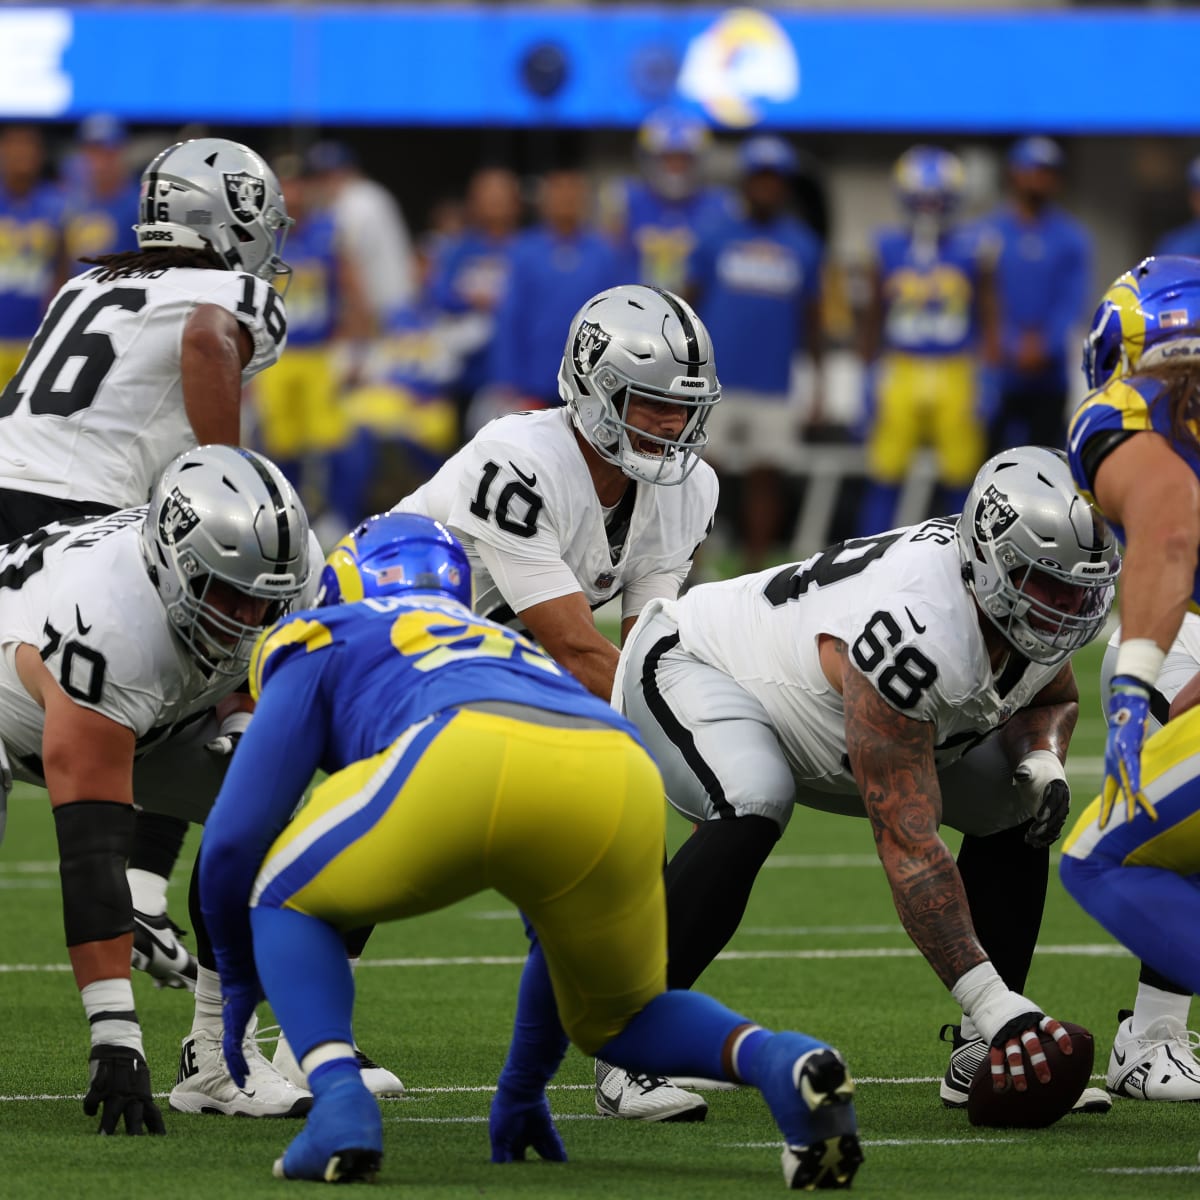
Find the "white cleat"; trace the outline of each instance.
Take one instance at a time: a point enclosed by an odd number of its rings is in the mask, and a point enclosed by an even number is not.
[[[355,1045],[355,1053],[364,1084],[372,1094],[381,1097],[398,1097],[405,1095],[405,1086],[394,1073],[378,1064]],[[307,1080],[285,1037],[281,1033],[272,1060],[273,1067],[298,1087],[307,1088]]]
[[[596,1078],[595,1105],[599,1115],[649,1122],[698,1122],[706,1119],[708,1103],[700,1096],[684,1090],[664,1077],[630,1073],[596,1058]]]
[[[312,1093],[288,1080],[262,1055],[255,1040],[256,1022],[251,1021],[243,1046],[249,1070],[245,1089],[239,1089],[227,1071],[223,1055],[221,1031],[194,1030],[183,1040],[178,1079],[169,1097],[169,1108],[180,1113],[233,1115],[260,1118],[282,1118],[303,1117],[312,1106]]]
[[[1107,1090],[1115,1096],[1152,1101],[1200,1101],[1200,1063],[1195,1055],[1200,1046],[1200,1034],[1186,1029],[1182,1021],[1171,1017],[1163,1017],[1149,1025],[1141,1036],[1133,1036],[1131,1019],[1124,1019],[1118,1028],[1110,1056],[1106,1078]]]
[[[131,962],[133,968],[147,973],[155,980],[156,987],[195,990],[197,974],[197,959],[178,939],[184,931],[165,914],[153,916],[134,910],[134,938]]]

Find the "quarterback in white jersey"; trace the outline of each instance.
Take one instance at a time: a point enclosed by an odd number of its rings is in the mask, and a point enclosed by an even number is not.
[[[686,303],[661,289],[630,285],[609,289],[588,300],[571,323],[558,379],[565,409],[513,414],[491,422],[439,470],[435,477],[394,508],[437,518],[461,539],[473,569],[476,610],[488,618],[528,630],[554,658],[597,695],[609,699],[617,660],[617,649],[597,631],[591,611],[620,595],[623,637],[647,602],[677,596],[714,516],[718,488],[714,471],[697,456],[707,443],[706,417],[720,396],[711,342],[704,326]]]
[[[187,452],[169,464],[145,507],[40,529],[7,546],[0,559],[0,730],[18,773],[48,789],[56,826],[68,950],[91,1028],[90,1086],[83,1107],[92,1116],[102,1107],[101,1132],[112,1133],[123,1118],[128,1133],[164,1132],[154,1103],[129,978],[135,917],[125,867],[133,830],[135,788],[141,802],[168,805],[171,812],[202,821],[220,785],[224,763],[202,748],[219,730],[210,709],[243,684],[256,637],[302,595],[309,581],[310,536],[302,505],[278,469],[254,453],[227,446],[206,446]],[[170,762],[174,786],[141,787],[138,752]],[[308,1094],[294,1090],[276,1116],[307,1106]]]
[[[669,987],[689,986],[734,934],[757,874],[797,803],[868,817],[903,926],[966,1013],[955,1053],[969,1042],[997,1065],[1021,1066],[1022,1045],[1050,1020],[1020,993],[1039,929],[1050,843],[1060,834],[1070,798],[1062,763],[1077,714],[1077,695],[1068,655],[1098,634],[1111,606],[1118,561],[1112,534],[1074,490],[1065,461],[1053,451],[1029,447],[999,455],[980,469],[962,515],[847,543],[783,569],[693,589],[678,602],[649,605],[623,648],[617,682],[620,704],[638,726],[663,773],[670,802],[700,825],[668,865]],[[967,833],[957,867],[937,832],[942,821]],[[943,1100],[964,1105],[973,1067],[943,1084]],[[989,843],[1004,850],[1004,864],[967,865]]]

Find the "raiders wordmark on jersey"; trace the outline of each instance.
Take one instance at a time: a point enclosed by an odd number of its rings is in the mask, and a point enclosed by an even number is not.
[[[472,566],[476,610],[488,618],[513,625],[515,613],[536,604],[581,590],[593,610],[621,594],[623,617],[635,616],[651,599],[676,596],[688,573],[694,553],[711,527],[719,489],[714,471],[702,461],[679,487],[631,483],[621,501],[609,511],[602,508],[566,408],[508,415],[490,423],[440,469],[433,479],[395,506],[395,511],[417,512],[440,520],[462,540]],[[481,544],[503,560],[504,580],[495,579],[480,555]]]
[[[231,313],[251,335],[254,353],[242,373],[243,383],[276,361],[286,341],[287,318],[276,288],[256,276],[212,269],[166,268],[99,283],[99,267],[70,282],[56,295],[18,370],[0,396],[0,487],[71,500],[104,501],[120,509],[144,503],[156,478],[175,456],[197,445],[182,401],[181,348],[185,323],[198,304],[215,304]]]

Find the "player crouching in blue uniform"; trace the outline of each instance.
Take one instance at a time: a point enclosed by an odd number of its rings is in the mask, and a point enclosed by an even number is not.
[[[490,1114],[493,1162],[521,1160],[530,1146],[545,1159],[566,1160],[544,1093],[566,1049],[553,1012],[579,1048],[628,1069],[744,1082],[759,1087],[785,1138],[784,1175],[790,1187],[848,1186],[861,1160],[848,1070],[837,1051],[804,1034],[770,1032],[698,993],[665,990],[666,917],[661,868],[665,810],[661,777],[631,725],[517,633],[471,614],[469,566],[461,546],[441,525],[423,516],[391,513],[367,520],[333,550],[322,577],[322,607],[290,618],[262,637],[250,670],[259,705],[209,819],[201,859],[201,893],[225,993],[225,1055],[236,1081],[245,1077],[240,1038],[254,1007],[266,993],[316,1097],[307,1125],[274,1166],[277,1177],[331,1181],[372,1178],[383,1150],[380,1110],[360,1079],[351,1029],[354,988],[340,931],[435,910],[492,886],[521,909],[536,934],[520,986],[516,1033]],[[330,773],[294,821],[286,822],[318,766]]]

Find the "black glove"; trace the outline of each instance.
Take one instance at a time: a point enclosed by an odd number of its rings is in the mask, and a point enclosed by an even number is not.
[[[143,1055],[132,1048],[102,1044],[93,1046],[89,1062],[90,1085],[82,1103],[86,1115],[93,1116],[102,1109],[98,1134],[114,1135],[123,1116],[127,1135],[137,1136],[147,1133],[158,1136],[166,1132],[162,1117],[152,1098],[149,1069]]]
[[[1027,755],[1014,771],[1013,782],[1022,795],[1027,811],[1033,810],[1034,815],[1025,835],[1025,841],[1032,846],[1043,848],[1052,845],[1060,835],[1069,814],[1071,795],[1063,767],[1055,754],[1045,750],[1037,750]]]

